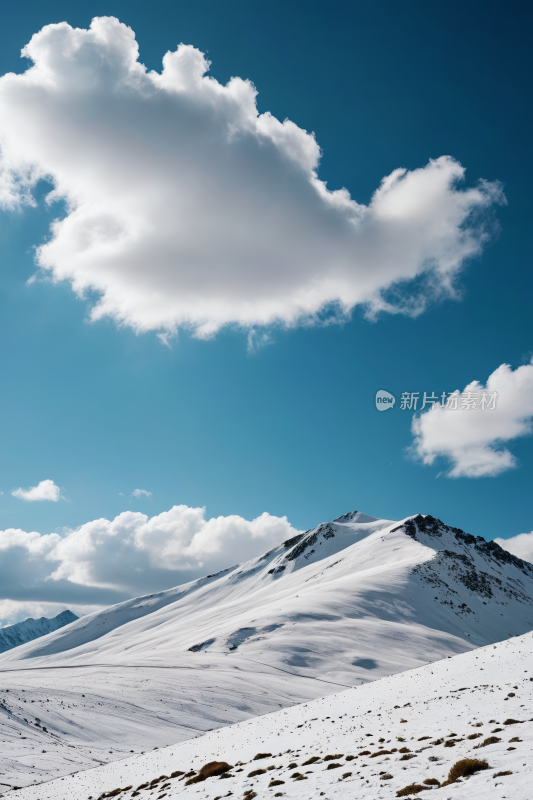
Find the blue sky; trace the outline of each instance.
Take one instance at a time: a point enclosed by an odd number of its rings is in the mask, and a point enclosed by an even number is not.
[[[0,335],[2,343],[2,444],[0,455],[0,527],[51,534],[131,510],[154,516],[176,505],[207,508],[206,517],[238,515],[249,521],[266,511],[303,530],[354,508],[393,520],[421,511],[485,538],[512,537],[532,530],[533,437],[521,436],[506,443],[517,465],[493,477],[447,477],[450,464],[440,457],[430,466],[410,457],[412,412],[398,408],[380,415],[374,405],[375,391],[461,391],[475,379],[483,385],[501,364],[525,368],[533,356],[530,215],[529,103],[528,16],[526,4],[509,2],[257,3],[101,2],[72,4],[52,1],[46,4],[31,2],[2,11],[0,31],[0,75],[28,68],[19,51],[44,25],[63,21],[87,29],[94,16],[115,16],[135,31],[143,64],[160,72],[162,56],[183,41],[208,54],[212,76],[224,85],[233,75],[252,80],[258,91],[257,108],[314,133],[323,153],[318,174],[331,190],[345,187],[357,203],[368,204],[384,176],[401,167],[413,171],[444,155],[452,157],[467,169],[463,188],[475,187],[479,179],[502,182],[507,204],[493,204],[485,213],[492,235],[481,255],[466,260],[457,279],[457,297],[434,299],[420,315],[382,314],[370,320],[360,305],[342,323],[259,327],[257,338],[267,332],[269,343],[249,351],[246,330],[232,324],[205,341],[182,329],[165,347],[153,330],[139,333],[110,319],[88,321],[91,298],[76,298],[68,282],[26,281],[36,272],[35,249],[49,238],[51,221],[66,210],[58,202],[48,207],[42,199],[51,186],[42,180],[35,188],[36,206],[0,211]],[[26,502],[11,495],[12,489],[33,487],[46,478],[55,481],[64,499],[57,502]],[[153,496],[131,497],[141,487]],[[41,599],[37,590],[25,599]]]

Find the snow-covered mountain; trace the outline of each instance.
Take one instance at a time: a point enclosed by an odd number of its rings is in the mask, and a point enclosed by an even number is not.
[[[38,619],[29,618],[21,622],[0,629],[0,653],[1,653],[41,637],[49,633],[57,630],[79,619],[74,613],[69,610],[65,610],[53,618],[48,618],[42,617]]]
[[[0,781],[20,786],[197,736],[206,731],[441,660],[533,629],[533,567],[480,537],[472,537],[429,516],[418,515],[395,523],[353,512],[291,539],[256,559],[165,592],[129,601],[83,618],[50,635],[0,656],[0,669],[9,711],[0,719],[5,761],[0,766]]]

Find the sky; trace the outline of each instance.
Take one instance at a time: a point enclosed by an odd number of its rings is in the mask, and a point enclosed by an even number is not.
[[[522,2],[245,3],[119,2],[31,2],[3,10],[0,39],[0,306],[2,446],[0,450],[0,619],[4,623],[70,608],[79,613],[147,591],[158,591],[243,560],[300,531],[354,509],[393,521],[424,512],[469,532],[502,543],[533,560],[531,497],[533,478],[533,365],[529,130],[529,7]],[[471,410],[422,406],[424,395],[457,393],[497,398],[497,407]],[[379,389],[394,395],[395,405],[380,413],[374,400]],[[417,408],[401,408],[404,394],[418,394]]]

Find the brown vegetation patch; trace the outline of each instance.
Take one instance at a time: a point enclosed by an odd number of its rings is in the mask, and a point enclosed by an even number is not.
[[[420,792],[425,790],[429,790],[429,787],[418,784],[411,784],[396,792],[396,797],[402,797],[407,796],[411,794],[416,794]]]
[[[431,778],[423,781],[424,784],[429,785],[440,786],[440,782],[437,779]]]
[[[389,755],[393,752],[392,751],[386,750],[380,750],[370,755],[370,758],[374,758],[385,755]]]
[[[315,756],[310,758],[307,761],[303,762],[302,766],[310,765],[320,761],[320,757]]]
[[[186,786],[204,781],[208,778],[220,775],[227,772],[233,768],[225,762],[221,762],[213,761],[206,764],[199,770],[197,775],[188,779],[185,784]]]
[[[281,785],[285,783],[285,781],[276,779],[277,780],[272,780],[269,785],[269,788],[276,786]]]
[[[468,741],[469,740],[473,740],[481,737],[483,735],[480,733],[475,733],[467,736]]]
[[[390,774],[387,773],[381,776],[380,775],[380,780],[389,780],[393,778],[394,777]]]
[[[494,736],[489,736],[491,737],[486,738],[483,742],[476,746],[475,747],[474,749],[478,749],[482,747],[500,742],[502,740],[498,737]]]
[[[359,756],[365,756],[370,755],[370,752],[372,752],[368,750],[364,750],[358,753]]]
[[[401,747],[398,752],[403,753],[407,753],[411,752],[409,748],[407,747]]]
[[[340,763],[330,763],[327,768],[328,770],[338,768],[342,766]]]
[[[347,772],[343,774],[342,777],[344,779],[351,776],[352,774],[352,772]]]
[[[335,755],[326,755],[323,760],[325,761],[323,762],[335,760],[343,757],[343,754],[337,754]]]
[[[489,768],[487,761],[483,760],[466,758],[455,763],[449,771],[448,780],[440,785],[443,786],[456,782],[457,778],[473,775],[476,771],[484,770]]]
[[[272,755],[271,753],[259,753],[255,755],[253,761],[269,757],[273,756]]]
[[[261,774],[265,774],[267,771],[268,770],[264,769],[259,768],[261,769],[256,769],[249,773],[248,776],[249,778],[254,777]]]
[[[398,760],[403,761],[409,760],[416,757],[416,755],[414,754],[405,754]]]
[[[307,778],[307,777],[303,775],[299,775],[295,780],[295,781],[306,780]]]
[[[513,774],[514,773],[510,770],[506,770],[508,771],[501,771],[493,775],[493,778],[496,778],[505,776]]]
[[[520,721],[516,720],[512,718],[507,718],[509,719],[504,720],[504,725],[516,724],[520,724]]]

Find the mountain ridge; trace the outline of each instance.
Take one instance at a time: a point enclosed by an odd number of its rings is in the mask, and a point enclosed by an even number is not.
[[[253,559],[167,591],[140,597],[85,617],[58,631],[0,656],[0,673],[30,694],[42,725],[68,747],[65,757],[57,750],[53,767],[41,762],[42,730],[27,717],[27,705],[9,705],[13,716],[28,718],[23,751],[16,723],[0,719],[0,739],[13,741],[13,774],[20,777],[24,762],[35,765],[34,774],[51,777],[115,759],[156,746],[161,747],[252,717],[430,664],[533,630],[533,567],[480,538],[451,527],[429,515],[413,515],[397,522],[351,512],[291,538]]]
[[[53,632],[79,619],[74,613],[67,609],[57,615],[53,618],[48,618],[42,617],[38,619],[29,618],[21,622],[10,625],[0,629],[0,654],[41,637],[51,632]]]

